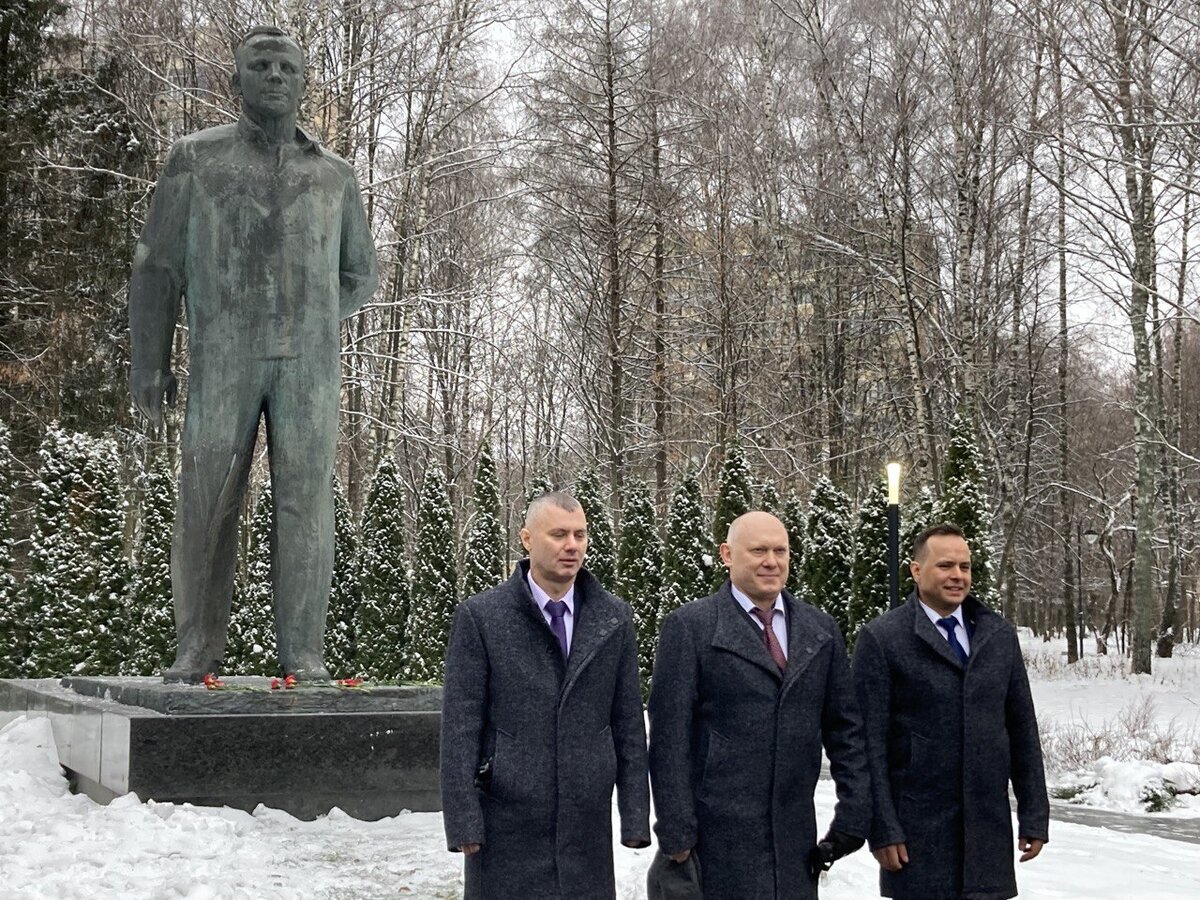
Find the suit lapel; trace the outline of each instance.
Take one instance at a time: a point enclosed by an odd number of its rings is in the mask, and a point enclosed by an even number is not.
[[[514,599],[515,608],[514,613],[522,621],[526,623],[532,643],[543,650],[549,648],[553,650],[553,657],[560,683],[564,675],[565,665],[558,642],[533,597],[527,581],[528,563],[522,560],[518,565],[512,577],[517,582],[511,595]]]
[[[959,670],[964,668],[957,656],[950,648],[947,640],[928,617],[914,592],[909,602],[914,620],[914,632],[918,638],[928,645],[935,653]]]
[[[782,680],[782,676],[770,655],[762,638],[762,633],[732,595],[730,582],[726,581],[717,594],[717,623],[712,641],[712,647],[730,652],[765,670],[777,679]],[[789,635],[789,650],[792,643]]]
[[[784,591],[783,598],[788,617],[788,643],[787,664],[783,678],[782,692],[786,692],[795,684],[826,642],[832,640],[831,636],[815,627],[803,606],[788,593]]]
[[[973,658],[993,636],[1001,630],[1002,622],[1000,617],[981,603],[971,595],[964,605],[964,616],[967,620],[970,637],[970,645],[969,656]]]
[[[598,582],[582,573],[575,585],[574,613],[575,618],[570,651],[566,666],[562,692],[564,697],[588,664],[596,655],[599,650],[618,630],[621,621],[614,611],[608,609],[604,599],[598,595]]]

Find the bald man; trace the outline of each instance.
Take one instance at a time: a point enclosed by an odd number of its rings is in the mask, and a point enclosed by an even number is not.
[[[631,609],[582,568],[587,546],[587,522],[580,504],[568,494],[555,492],[532,501],[520,537],[528,554],[505,584],[461,602],[455,614],[446,659],[441,742],[441,785],[448,850],[465,853],[465,900],[615,900],[611,801],[616,786],[622,843],[632,848],[650,845],[645,733]]]
[[[749,512],[734,521],[719,551],[730,577],[716,594],[685,604],[665,618],[661,629],[650,698],[650,770],[660,851],[678,865],[698,857],[704,900],[807,900],[817,897],[817,877],[833,860],[861,846],[870,826],[870,793],[861,723],[855,701],[843,639],[832,617],[786,592],[788,537],[782,522],[766,512]],[[839,798],[828,834],[818,845],[813,799],[824,745]]]

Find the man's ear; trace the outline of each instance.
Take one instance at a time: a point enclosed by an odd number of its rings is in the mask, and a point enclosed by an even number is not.
[[[522,528],[519,533],[520,538],[522,545],[527,551],[530,549],[531,537],[530,531],[526,528]]]
[[[722,562],[727,568],[731,560],[731,549],[728,543],[723,542],[719,547],[719,555]]]

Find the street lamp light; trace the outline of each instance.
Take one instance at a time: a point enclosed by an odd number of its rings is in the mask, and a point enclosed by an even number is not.
[[[899,462],[890,462],[886,466],[888,489],[887,522],[888,530],[887,544],[889,608],[895,609],[900,605],[899,586],[899,513],[901,466]]]

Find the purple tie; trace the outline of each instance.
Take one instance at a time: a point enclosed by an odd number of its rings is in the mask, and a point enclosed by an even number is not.
[[[763,636],[767,649],[782,674],[786,668],[786,658],[773,628],[772,621],[778,610],[772,606],[768,611],[756,606],[752,606],[751,611],[762,623],[764,627]]]
[[[564,661],[568,659],[568,645],[564,617],[567,611],[567,605],[565,601],[559,600],[551,600],[546,603],[544,608],[550,615],[550,627],[559,645]]]

